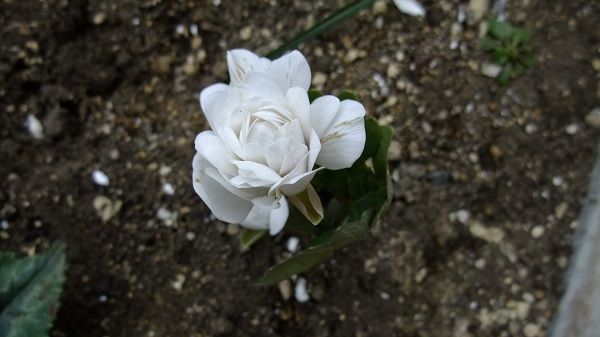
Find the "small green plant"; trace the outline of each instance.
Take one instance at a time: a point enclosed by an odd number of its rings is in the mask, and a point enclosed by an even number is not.
[[[530,46],[532,34],[529,30],[513,26],[509,23],[495,19],[490,19],[488,23],[488,33],[480,42],[481,48],[491,55],[491,61],[497,64],[503,68],[497,77],[498,83],[503,86],[507,84],[511,79],[521,76],[525,69],[533,65],[535,58]]]
[[[66,263],[63,243],[55,243],[46,253],[30,257],[18,258],[12,253],[0,252],[0,337],[43,337],[48,336],[48,332],[51,327],[55,312],[58,308],[60,294],[64,283]]]

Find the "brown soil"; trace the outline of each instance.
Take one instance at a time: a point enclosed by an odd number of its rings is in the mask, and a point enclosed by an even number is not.
[[[190,186],[194,135],[207,127],[196,98],[202,87],[226,78],[225,50],[240,46],[262,53],[341,6],[345,1],[223,1],[217,8],[212,1],[6,0],[0,1],[0,159],[0,220],[6,220],[9,227],[0,230],[0,249],[31,253],[41,251],[57,238],[68,242],[69,276],[52,336],[545,336],[561,294],[566,263],[572,250],[573,233],[599,133],[585,123],[585,115],[599,103],[598,71],[591,64],[600,57],[599,3],[582,0],[551,2],[539,0],[509,2],[508,14],[512,22],[532,28],[538,63],[506,88],[500,88],[477,68],[487,58],[477,46],[478,25],[463,25],[460,49],[448,48],[459,1],[423,1],[430,14],[424,21],[402,14],[389,2],[386,11],[365,13],[343,27],[301,47],[314,71],[327,75],[323,88],[328,93],[345,87],[358,91],[370,113],[395,127],[393,162],[395,197],[386,216],[373,231],[373,236],[335,255],[332,260],[306,274],[312,301],[303,304],[283,299],[277,288],[254,287],[253,282],[285,254],[285,236],[266,239],[245,254],[239,251],[236,229],[214,221]],[[103,223],[92,204],[99,195],[124,203],[119,213]],[[31,113],[43,121],[45,138],[33,140],[23,123]],[[111,178],[108,188],[93,184],[90,172],[99,168]],[[156,217],[162,207],[178,215],[172,225]],[[390,88],[387,95],[372,77],[379,73]],[[160,191],[163,182],[174,184],[174,197]],[[190,32],[191,24],[197,25],[197,37]]]

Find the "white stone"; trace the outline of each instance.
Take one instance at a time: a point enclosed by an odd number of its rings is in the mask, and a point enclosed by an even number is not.
[[[481,64],[481,73],[486,76],[491,78],[495,78],[499,75],[502,70],[501,66],[497,64],[488,62],[485,62]]]
[[[100,186],[108,186],[110,182],[110,181],[107,175],[103,172],[99,170],[94,170],[92,173],[92,179],[94,183]]]
[[[287,240],[286,245],[287,250],[293,253],[297,251],[300,247],[299,244],[300,242],[298,238],[296,237],[291,237]]]
[[[43,126],[39,119],[33,115],[29,115],[26,120],[25,125],[30,133],[34,139],[39,139],[43,138]]]
[[[306,286],[307,282],[305,278],[301,277],[299,277],[296,281],[294,289],[294,293],[295,299],[299,302],[303,303],[308,301],[310,299]]]

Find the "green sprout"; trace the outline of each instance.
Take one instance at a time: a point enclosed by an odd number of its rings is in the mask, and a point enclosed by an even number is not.
[[[530,46],[532,34],[529,30],[522,28],[516,27],[507,22],[499,21],[495,18],[488,21],[488,33],[480,42],[481,48],[491,55],[491,61],[499,65],[503,68],[497,78],[498,83],[503,86],[507,84],[511,79],[516,78],[522,75],[525,69],[533,65],[535,58]]]

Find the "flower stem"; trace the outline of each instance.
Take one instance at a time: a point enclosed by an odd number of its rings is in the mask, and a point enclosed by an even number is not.
[[[291,40],[269,53],[265,56],[270,59],[274,59],[280,56],[286,52],[295,48],[302,43],[313,39],[323,33],[340,25],[347,20],[357,15],[362,9],[369,8],[374,4],[375,0],[358,0],[337,11],[325,19],[319,22],[312,27],[295,35]]]

